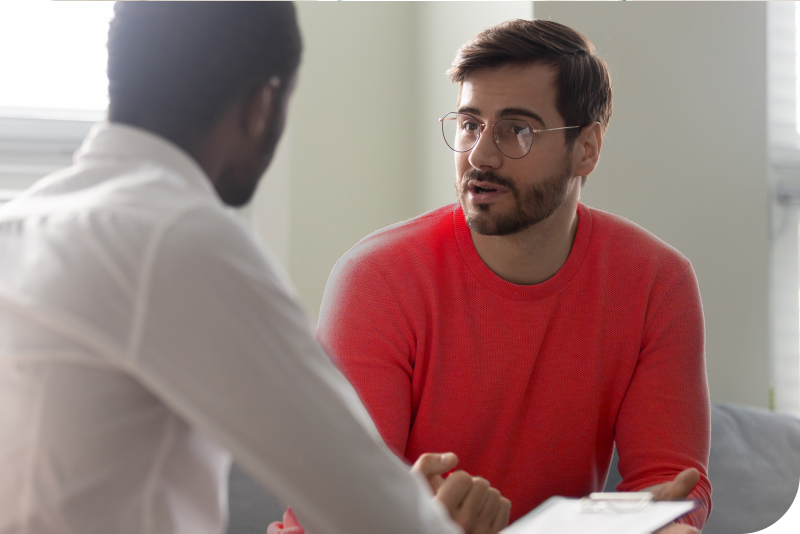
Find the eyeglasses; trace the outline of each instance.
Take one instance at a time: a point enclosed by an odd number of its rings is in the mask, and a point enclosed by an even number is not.
[[[503,155],[512,159],[519,159],[527,155],[531,148],[534,138],[534,134],[549,131],[579,128],[581,126],[574,126],[544,129],[535,129],[525,120],[507,118],[497,121],[492,127],[492,133],[495,144]],[[444,139],[449,148],[457,152],[468,152],[477,144],[482,132],[488,125],[479,121],[474,116],[463,113],[451,112],[440,119]]]

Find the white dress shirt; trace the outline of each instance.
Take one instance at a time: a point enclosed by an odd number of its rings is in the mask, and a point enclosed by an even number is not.
[[[0,209],[0,533],[175,533],[198,534],[223,532],[227,515],[227,479],[232,456],[279,499],[291,504],[307,533],[386,533],[459,532],[422,480],[409,475],[408,470],[384,445],[355,392],[316,343],[309,323],[274,261],[259,247],[245,228],[226,211],[201,167],[178,147],[146,131],[107,122],[96,126],[76,155],[73,166],[48,177]]]

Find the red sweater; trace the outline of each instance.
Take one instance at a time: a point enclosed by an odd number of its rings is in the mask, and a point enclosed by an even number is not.
[[[696,467],[702,478],[692,495],[703,504],[688,520],[701,528],[711,509],[711,488],[706,474],[709,449],[709,400],[705,368],[703,315],[697,283],[690,262],[673,248],[624,218],[580,205],[577,234],[568,260],[552,278],[534,286],[515,285],[497,277],[478,257],[460,207],[446,206],[371,234],[351,249],[336,265],[328,282],[318,325],[318,339],[353,384],[389,447],[412,463],[421,453],[454,451],[460,459],[459,468],[485,478],[512,502],[511,521],[522,516],[552,495],[581,496],[603,489],[616,440],[622,481],[618,490],[633,491],[671,480],[684,468]]]

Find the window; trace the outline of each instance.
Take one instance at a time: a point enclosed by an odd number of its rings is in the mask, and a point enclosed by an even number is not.
[[[0,2],[0,70],[4,83],[0,85],[0,202],[7,200],[39,178],[70,163],[72,153],[77,149],[94,122],[104,119],[107,106],[106,47],[108,23],[113,14],[113,2],[57,2],[42,0],[27,0],[23,2]]]
[[[800,238],[798,209],[800,205],[800,92],[798,73],[800,38],[798,34],[800,13],[795,2],[769,2],[768,7],[768,122],[771,184],[774,192],[772,203],[771,276],[772,382],[771,407],[777,411],[800,416],[800,255]]]

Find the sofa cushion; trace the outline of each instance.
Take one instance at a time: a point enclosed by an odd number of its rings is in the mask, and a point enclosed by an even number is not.
[[[760,409],[730,404],[711,404],[711,441],[709,467],[709,476],[712,486],[712,512],[702,534],[740,534],[756,532],[770,526],[785,514],[797,496],[800,479],[800,419]],[[617,456],[616,451],[604,491],[614,491],[621,478],[617,470]]]
[[[709,476],[712,486],[712,513],[706,526],[703,530],[703,534],[739,534],[756,532],[773,524],[785,514],[797,496],[800,479],[800,419],[759,409],[728,404],[714,404],[711,411],[711,448],[709,466]]]
[[[229,481],[229,519],[227,534],[265,534],[270,523],[274,521],[281,521],[285,507],[276,499],[251,478],[234,463],[231,471]]]

